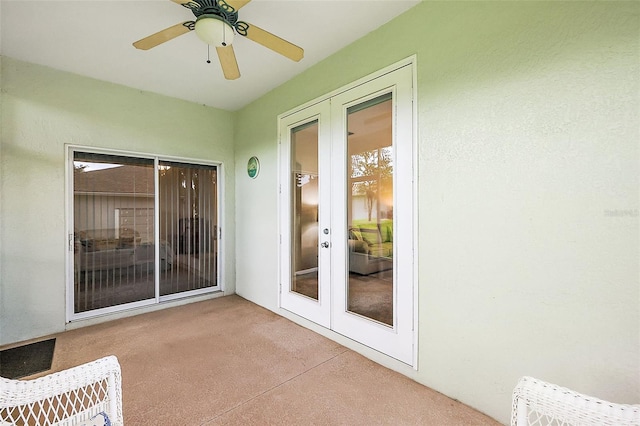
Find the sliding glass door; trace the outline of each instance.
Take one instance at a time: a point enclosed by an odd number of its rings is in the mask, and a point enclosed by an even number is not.
[[[150,158],[72,150],[72,191],[69,242],[72,262],[70,310],[70,318],[79,318],[120,309],[219,289],[218,280],[218,166],[193,164]]]
[[[159,227],[161,246],[161,266],[160,295],[163,296],[217,286],[217,167],[211,166],[193,165],[182,163],[159,161]],[[171,254],[171,260],[162,255],[166,252]]]
[[[154,160],[138,158],[76,152],[74,156],[73,178],[74,182],[73,210],[74,218],[74,312],[78,313],[153,298],[155,294],[154,271],[154,187]]]

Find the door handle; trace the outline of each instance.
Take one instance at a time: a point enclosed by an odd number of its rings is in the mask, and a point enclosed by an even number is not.
[[[330,245],[328,241],[324,241],[326,242],[322,242],[321,245],[322,248],[328,248],[329,246]]]

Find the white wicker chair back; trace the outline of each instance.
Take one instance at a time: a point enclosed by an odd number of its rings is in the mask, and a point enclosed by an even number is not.
[[[121,368],[115,356],[109,356],[75,367],[31,380],[11,380],[0,377],[0,424],[49,426],[96,425],[123,426],[121,382]]]
[[[529,377],[522,377],[513,392],[511,426],[586,426],[590,425],[599,426],[613,425],[618,426],[640,426],[640,405],[616,404],[578,393],[562,387]]]

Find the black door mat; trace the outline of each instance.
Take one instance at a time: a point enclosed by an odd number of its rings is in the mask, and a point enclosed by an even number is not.
[[[0,351],[0,376],[9,379],[16,379],[51,369],[51,367],[55,344],[55,338],[50,339],[21,346]]]

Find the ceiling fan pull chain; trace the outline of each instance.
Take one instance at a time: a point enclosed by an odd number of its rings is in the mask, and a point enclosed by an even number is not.
[[[207,44],[207,61],[205,61],[209,64],[211,63],[210,58],[210,45]]]

